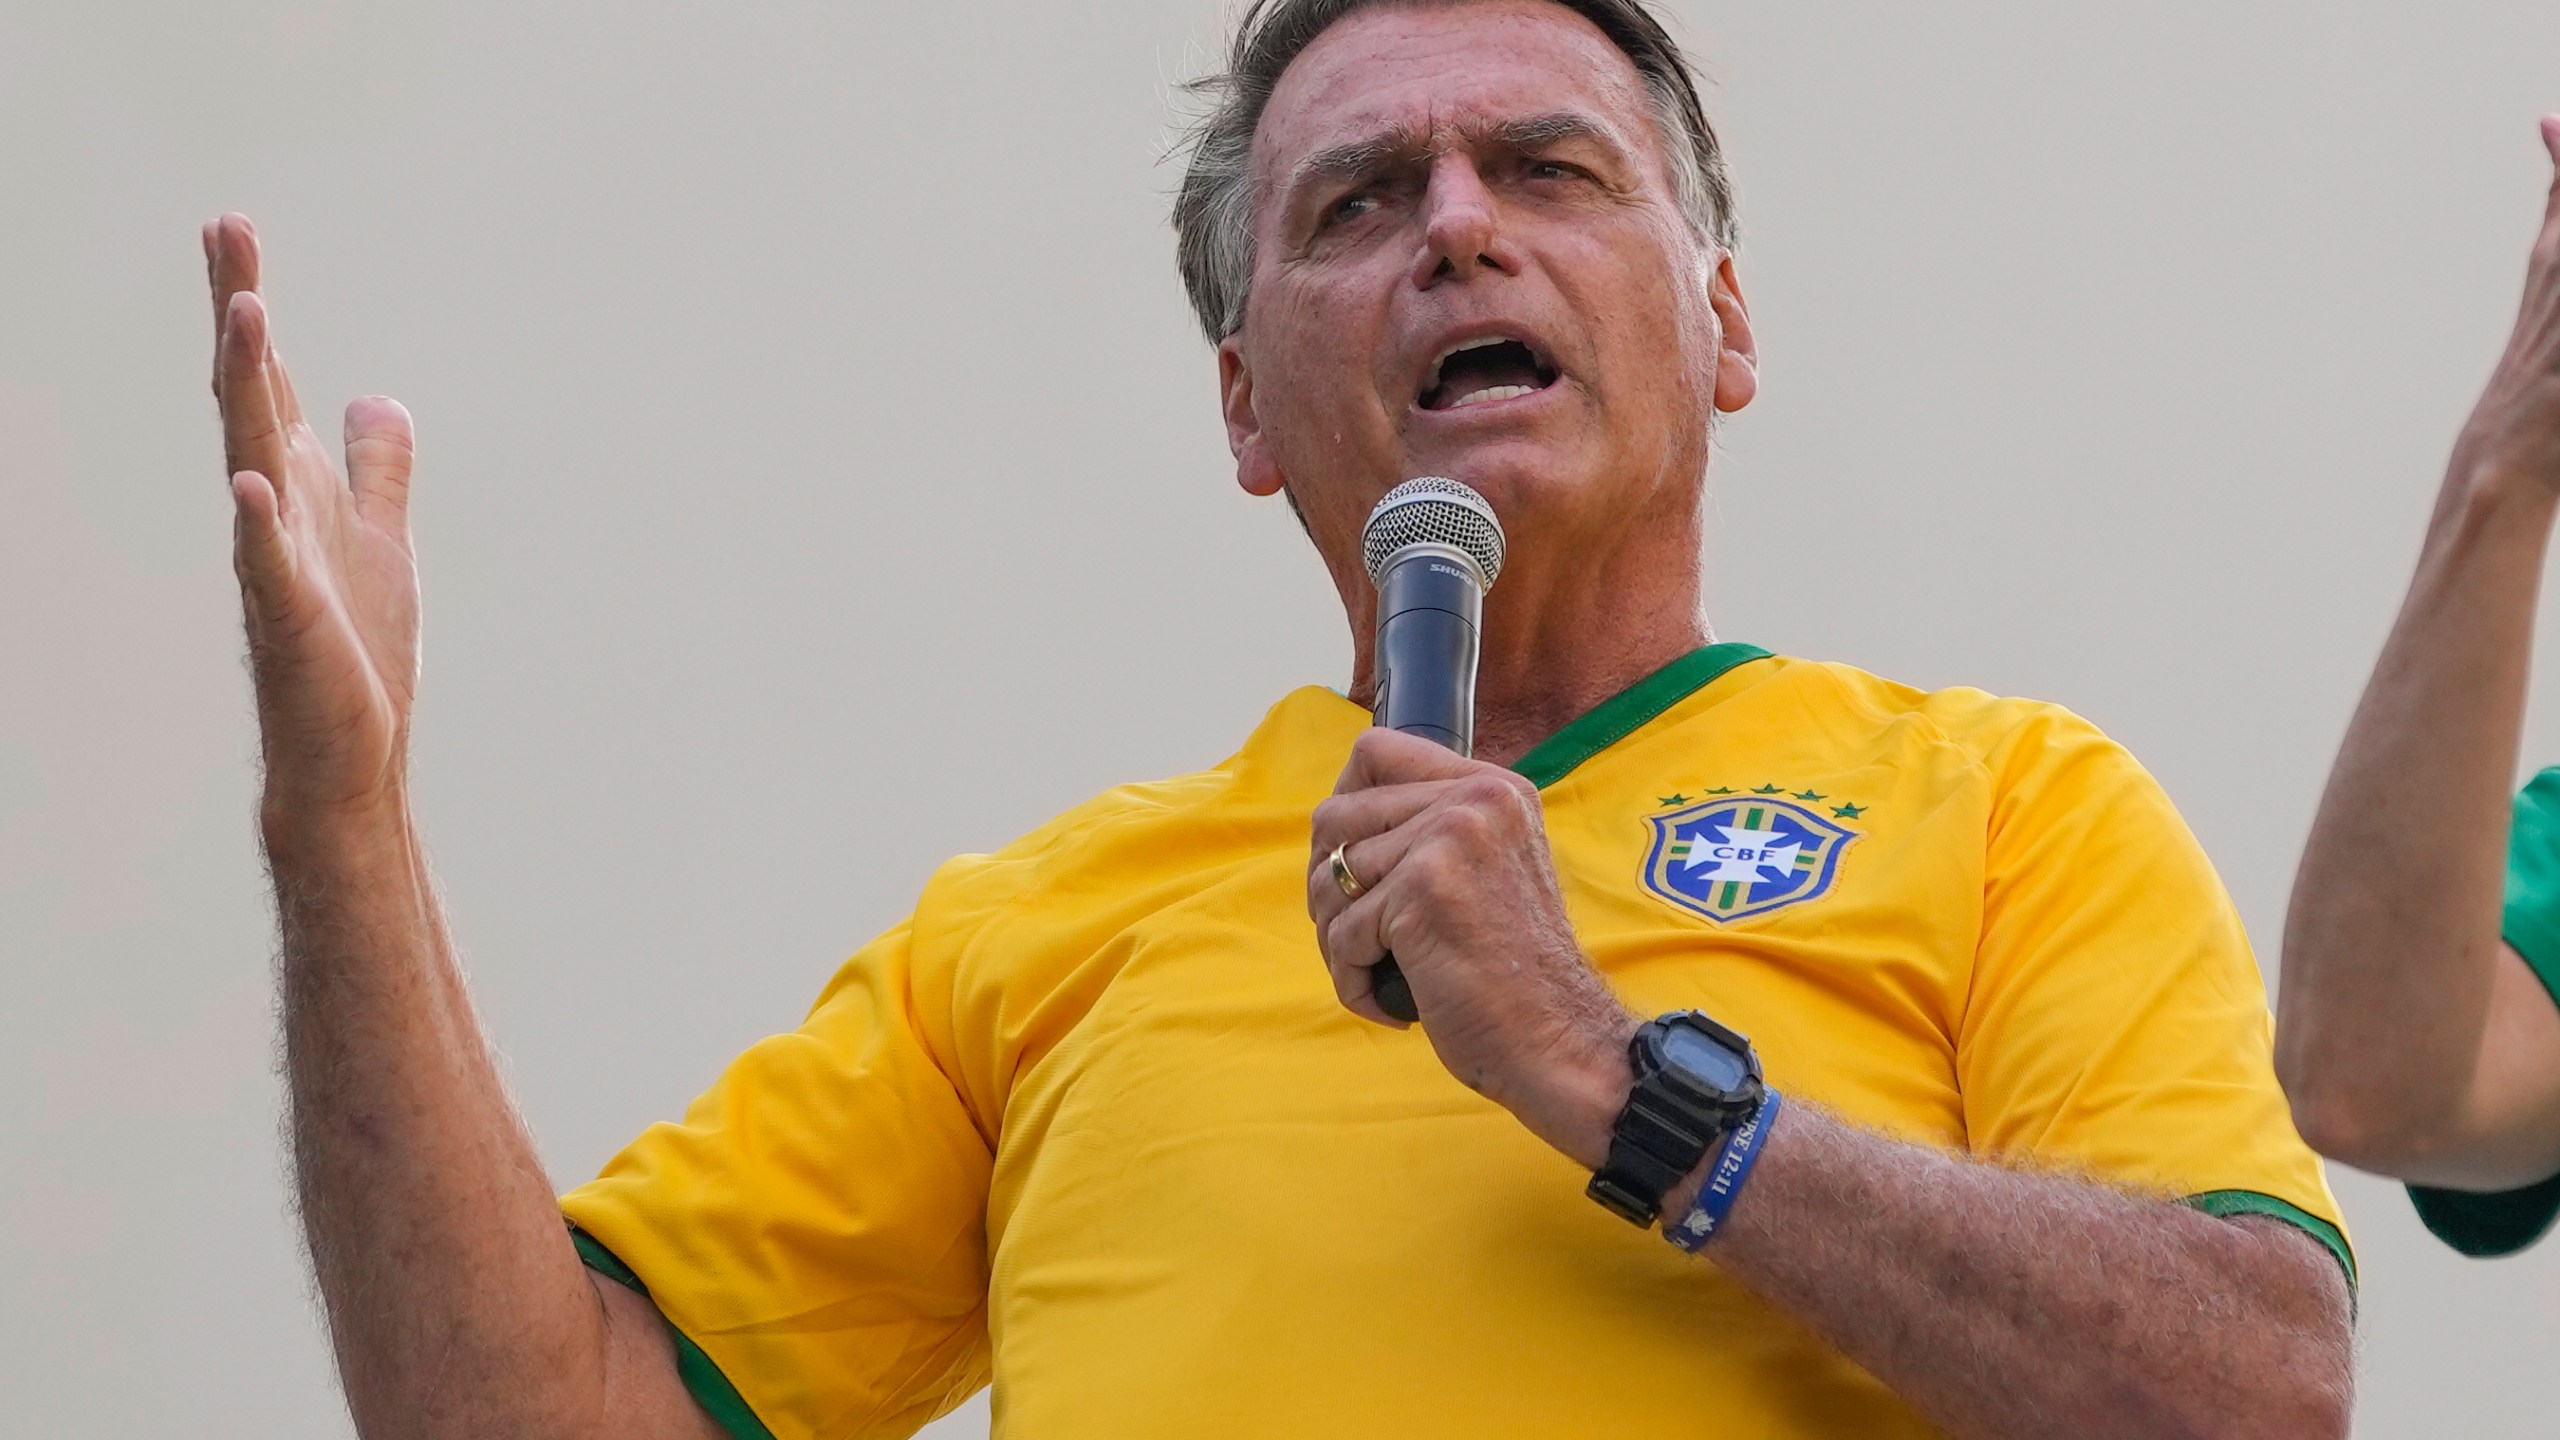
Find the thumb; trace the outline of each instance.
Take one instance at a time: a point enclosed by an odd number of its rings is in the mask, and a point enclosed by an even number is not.
[[[409,413],[399,402],[384,396],[367,396],[348,404],[344,419],[345,452],[350,487],[359,514],[367,523],[396,534],[406,534],[407,508],[415,447],[414,423]]]

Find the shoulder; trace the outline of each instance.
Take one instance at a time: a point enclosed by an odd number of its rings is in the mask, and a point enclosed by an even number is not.
[[[2095,724],[2057,702],[2027,697],[2005,696],[1968,685],[1929,689],[1887,678],[1845,663],[1780,657],[1774,680],[1797,689],[1808,701],[1855,724],[1880,728],[1911,726],[1951,749],[1997,784],[2014,783],[2056,766],[2089,761],[2116,761],[2133,766],[2131,756]]]
[[[1081,879],[1108,870],[1123,887],[1154,858],[1181,847],[1182,834],[1209,826],[1234,798],[1237,776],[1224,767],[1114,787],[1058,815],[997,850],[953,856],[936,870],[920,901],[918,920],[946,925],[982,920],[1028,901],[1047,900],[1084,890]]]
[[[1166,778],[1116,786],[1058,815],[996,851],[956,856],[940,867],[926,888],[918,914],[919,929],[969,926],[1026,906],[1067,919],[1088,912],[1106,912],[1134,901],[1161,904],[1166,884],[1190,883],[1279,845],[1304,846],[1307,813],[1333,783],[1352,740],[1367,723],[1367,713],[1331,692],[1309,687],[1279,701],[1238,751],[1211,767]]]

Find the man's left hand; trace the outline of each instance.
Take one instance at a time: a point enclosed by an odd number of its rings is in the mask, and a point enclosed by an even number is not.
[[[1391,952],[1410,985],[1426,1033],[1443,1064],[1464,1084],[1503,1105],[1557,1149],[1590,1168],[1604,1162],[1611,1128],[1632,1082],[1625,1047],[1637,1024],[1580,951],[1562,904],[1535,785],[1515,772],[1458,755],[1423,738],[1372,728],[1358,739],[1334,794],[1315,809],[1308,897],[1320,947],[1342,1004],[1368,1019],[1395,1026],[1373,997],[1371,969]],[[1354,899],[1336,879],[1331,860],[1337,844],[1361,891]]]

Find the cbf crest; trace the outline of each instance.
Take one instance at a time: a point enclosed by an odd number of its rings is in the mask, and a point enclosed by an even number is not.
[[[1857,834],[1806,805],[1773,793],[1755,793],[1715,799],[1649,817],[1654,833],[1643,876],[1645,888],[1675,906],[1717,922],[1734,921],[1817,899],[1833,886],[1841,852]],[[1855,814],[1857,807],[1834,807]]]

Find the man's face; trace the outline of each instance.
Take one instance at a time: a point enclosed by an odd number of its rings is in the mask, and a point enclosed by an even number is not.
[[[1255,149],[1257,257],[1246,324],[1219,351],[1227,416],[1243,485],[1258,494],[1290,489],[1323,551],[1339,568],[1375,500],[1400,480],[1426,474],[1456,477],[1486,494],[1516,536],[1600,534],[1697,504],[1712,409],[1739,409],[1753,391],[1748,329],[1728,264],[1685,220],[1641,78],[1625,55],[1584,18],[1545,0],[1472,0],[1468,3],[1372,7],[1330,27],[1285,72],[1262,118]]]

